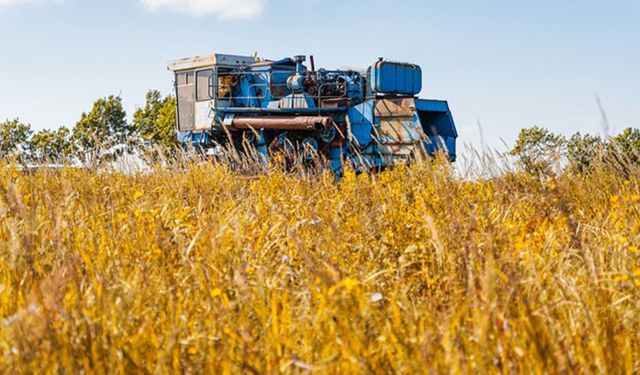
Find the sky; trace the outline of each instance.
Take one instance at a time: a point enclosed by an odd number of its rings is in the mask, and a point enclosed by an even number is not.
[[[379,57],[419,64],[423,69],[423,98],[448,99],[462,142],[502,150],[514,142],[520,128],[537,125],[565,135],[581,132],[614,134],[629,126],[640,127],[640,1],[498,0],[469,1],[401,0],[0,0],[0,121],[17,117],[37,129],[74,126],[83,111],[89,111],[96,98],[121,94],[128,114],[143,105],[148,88],[171,94],[173,77],[165,66],[170,59],[216,52],[258,56],[275,59],[301,54],[314,55],[318,68],[369,67]]]

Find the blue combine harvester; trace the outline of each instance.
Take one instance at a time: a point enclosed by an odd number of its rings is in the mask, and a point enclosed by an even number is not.
[[[223,153],[231,146],[242,153],[252,149],[264,161],[279,151],[298,162],[309,163],[326,162],[334,172],[341,174],[345,162],[349,163],[358,171],[382,169],[410,161],[419,155],[432,155],[444,151],[452,162],[456,157],[456,143],[457,133],[452,116],[446,101],[420,99],[416,97],[422,87],[422,72],[418,65],[379,60],[365,71],[315,69],[313,56],[310,57],[310,69],[304,65],[305,55],[275,61],[269,60],[262,61],[254,57],[214,54],[170,61],[168,68],[175,73],[175,82],[179,141],[185,145],[202,149],[213,156]]]

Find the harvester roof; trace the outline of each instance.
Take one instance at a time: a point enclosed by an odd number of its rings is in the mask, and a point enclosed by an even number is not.
[[[172,71],[177,71],[188,70],[206,67],[210,67],[215,65],[228,66],[243,66],[250,65],[256,62],[255,58],[251,56],[245,56],[213,53],[215,54],[190,57],[169,61],[168,65],[168,69]]]

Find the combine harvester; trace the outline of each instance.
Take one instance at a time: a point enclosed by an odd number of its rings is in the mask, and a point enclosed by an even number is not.
[[[175,60],[168,63],[168,69],[175,73],[175,87],[177,98],[177,121],[179,141],[187,147],[192,146],[203,150],[210,155],[219,155],[234,149],[241,153],[253,150],[264,163],[278,151],[288,156],[295,163],[326,163],[338,175],[342,174],[344,163],[349,163],[356,171],[377,170],[408,162],[422,155],[433,155],[444,151],[451,161],[455,161],[457,133],[452,116],[446,101],[420,99],[415,96],[422,90],[422,69],[414,64],[391,62],[380,59],[365,71],[315,69],[313,56],[310,56],[310,69],[304,65],[305,56],[297,56],[276,61],[260,61],[254,57],[216,54]]]

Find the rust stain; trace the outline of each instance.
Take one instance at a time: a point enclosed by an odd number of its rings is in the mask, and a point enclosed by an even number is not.
[[[416,113],[415,108],[415,104],[414,99],[410,98],[402,98],[398,99],[384,99],[376,101],[375,112],[375,117],[411,117]]]

